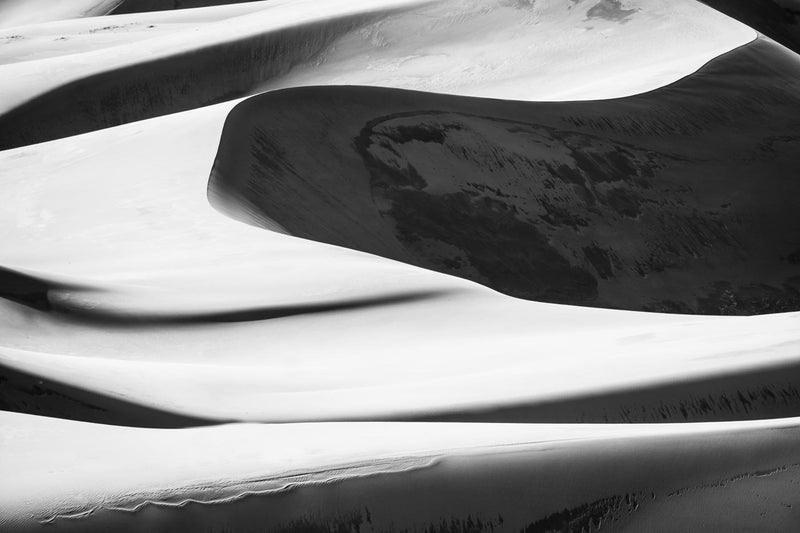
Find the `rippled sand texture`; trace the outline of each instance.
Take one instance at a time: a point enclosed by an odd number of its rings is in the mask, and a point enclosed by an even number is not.
[[[0,531],[412,532],[579,531],[793,531],[800,527],[800,306],[800,61],[794,0],[725,1],[585,0],[438,0],[100,1],[0,0],[0,384]]]

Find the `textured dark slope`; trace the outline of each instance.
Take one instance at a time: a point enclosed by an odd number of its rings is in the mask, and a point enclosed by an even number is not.
[[[261,95],[240,104],[228,117],[209,187],[211,203],[236,218],[268,228],[280,227],[293,235],[357,249],[470,279],[514,296],[552,302],[641,310],[719,314],[750,314],[800,310],[800,177],[800,57],[763,39],[716,59],[696,74],[663,89],[619,100],[570,103],[511,102],[372,88],[302,88]]]
[[[700,0],[704,3],[750,26],[796,52],[800,53],[800,0]]]

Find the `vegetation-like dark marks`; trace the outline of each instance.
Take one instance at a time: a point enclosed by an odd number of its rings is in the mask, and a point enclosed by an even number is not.
[[[800,290],[787,280],[783,287],[778,288],[765,284],[751,284],[740,286],[735,286],[729,282],[717,282],[705,297],[698,298],[698,308],[701,313],[707,314],[730,315],[749,315],[767,312],[774,313],[789,312],[800,309]]]
[[[670,423],[725,421],[794,417],[800,414],[800,364],[692,381],[683,381],[672,384],[652,385],[646,388],[612,391],[571,398],[493,409],[426,416],[421,419],[431,421],[541,423]]]
[[[528,525],[522,529],[519,533],[572,533],[597,531],[611,523],[620,521],[639,509],[640,500],[644,497],[640,494],[627,493],[621,496],[617,495],[582,504],[576,507],[556,512]]]
[[[509,205],[486,198],[474,199],[463,193],[433,195],[420,191],[397,190],[385,193],[393,204],[387,214],[395,220],[399,238],[432,268],[438,270],[447,265],[447,247],[441,248],[431,245],[431,241],[451,246],[464,255],[488,285],[502,292],[544,301],[577,302],[589,301],[596,297],[596,281],[589,273],[573,266],[548,243],[532,224],[520,220]],[[457,264],[458,253],[450,259]]]

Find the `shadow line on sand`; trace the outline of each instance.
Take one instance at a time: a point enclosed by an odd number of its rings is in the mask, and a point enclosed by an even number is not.
[[[64,301],[52,298],[51,292],[76,290],[85,291],[95,290],[90,287],[64,284],[6,268],[0,267],[0,297],[52,315],[56,318],[86,325],[121,328],[130,327],[189,326],[216,323],[247,322],[285,318],[304,315],[350,311],[400,304],[420,302],[456,293],[452,290],[420,290],[326,302],[280,305],[191,313],[168,313],[128,312],[105,308],[91,308],[72,305]]]
[[[227,423],[227,420],[217,420],[185,415],[142,405],[134,402],[121,400],[22,371],[0,364],[0,410],[39,416],[110,425],[146,428],[171,429],[205,426]]]

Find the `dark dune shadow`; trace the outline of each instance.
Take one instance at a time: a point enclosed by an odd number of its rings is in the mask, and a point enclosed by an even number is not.
[[[782,44],[795,52],[800,53],[800,1],[796,0],[699,0],[711,7],[751,27]]]
[[[52,307],[47,293],[51,290],[69,290],[73,288],[67,285],[51,281],[46,281],[34,276],[0,266],[0,298],[10,300],[40,311],[51,311]]]
[[[0,410],[57,418],[111,425],[148,428],[181,428],[219,424],[227,421],[206,419],[178,414],[117,399],[7,367],[0,363]]]
[[[409,417],[402,420],[461,422],[523,423],[658,423],[711,422],[800,417],[800,364],[787,365],[667,384],[604,392],[595,394],[530,404],[506,406],[454,413]]]
[[[18,272],[11,269],[0,267],[0,298],[4,298],[50,314],[57,319],[76,322],[85,325],[120,328],[129,327],[161,327],[185,325],[200,325],[214,323],[255,321],[276,319],[304,315],[350,311],[423,301],[447,295],[450,291],[440,290],[424,290],[307,304],[278,305],[228,310],[191,313],[159,313],[129,312],[99,307],[72,306],[62,300],[50,298],[51,291],[66,290],[94,290],[90,288],[55,283],[42,278]]]
[[[743,315],[800,310],[800,217],[795,200],[800,196],[800,114],[800,57],[770,42],[761,39],[714,60],[698,72],[664,88],[633,97],[602,101],[542,103],[493,100],[367,87],[307,87],[267,93],[242,102],[228,116],[209,183],[209,199],[214,206],[234,218],[269,229],[280,226],[292,235],[360,250],[476,281],[512,296],[550,302],[647,311]]]

